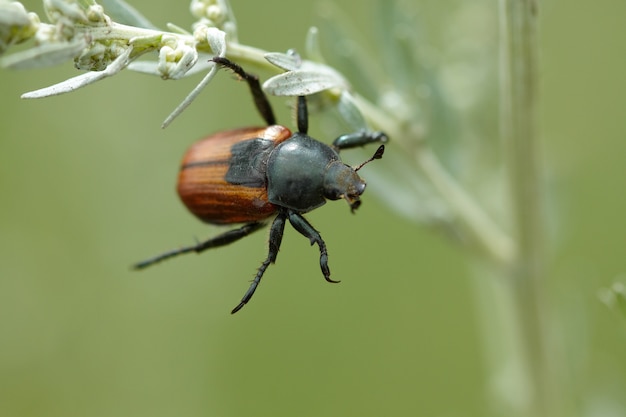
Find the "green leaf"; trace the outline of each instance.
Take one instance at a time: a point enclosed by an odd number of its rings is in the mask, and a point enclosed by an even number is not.
[[[57,84],[44,88],[23,94],[22,98],[28,99],[37,98],[42,98],[67,93],[88,85],[118,73],[128,65],[128,60],[132,51],[132,46],[118,57],[102,71],[91,71],[69,79]]]
[[[301,65],[301,61],[298,56],[282,53],[278,53],[274,52],[265,54],[264,57],[267,61],[278,67],[287,71],[294,71],[298,69]]]
[[[373,51],[363,46],[367,45],[371,49],[371,42],[350,23],[351,19],[346,13],[333,3],[329,2],[321,3],[319,27],[319,35],[327,63],[328,62],[348,77],[355,90],[365,97],[373,101],[381,94],[380,86],[388,83],[388,74],[381,70],[379,55],[378,51]]]
[[[0,58],[0,66],[13,69],[29,69],[54,66],[74,59],[87,45],[86,39],[76,39],[70,42],[57,43],[51,44],[44,44],[4,57]]]
[[[115,21],[118,23],[137,27],[158,30],[158,28],[154,25],[142,14],[123,0],[99,0],[105,9],[106,14],[110,16]]]
[[[366,130],[367,128],[367,124],[361,112],[355,103],[352,95],[347,91],[343,91],[337,104],[337,109],[343,120],[347,122],[350,127],[355,131]]]
[[[206,33],[208,42],[214,55],[222,57],[225,56],[226,48],[226,33],[223,31],[216,28],[208,28]]]
[[[144,74],[157,76],[161,77],[162,75],[158,69],[158,62],[154,61],[136,61],[129,64],[127,68],[132,71]],[[185,77],[207,72],[212,68],[213,64],[209,60],[213,55],[199,54],[197,63],[185,73]]]
[[[269,79],[263,84],[263,88],[272,95],[283,96],[290,96],[309,95],[332,88],[338,88],[345,90],[349,88],[349,84],[342,75],[332,68],[322,64],[305,61],[300,69],[280,74]]]
[[[320,46],[319,31],[317,27],[310,27],[306,37],[305,46],[305,50],[306,56],[309,60],[320,62],[324,62],[323,54],[322,54]]]
[[[413,18],[412,13],[397,1],[383,0],[377,0],[376,24],[377,35],[376,39],[380,42],[379,49],[382,55],[381,59],[385,66],[386,71],[400,91],[411,91],[416,84],[416,79],[420,78],[422,68],[417,61],[420,28]]]
[[[598,296],[603,303],[610,309],[616,312],[617,314],[626,319],[626,286],[623,282],[617,281],[607,288],[601,288],[598,293]]]

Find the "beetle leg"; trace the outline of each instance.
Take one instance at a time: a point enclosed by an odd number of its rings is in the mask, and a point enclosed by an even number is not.
[[[301,234],[309,239],[311,244],[317,243],[320,251],[320,266],[326,281],[333,283],[341,282],[330,279],[330,271],[328,265],[328,257],[326,245],[318,231],[300,214],[290,210],[289,213],[289,220],[292,226]]]
[[[340,136],[334,140],[332,145],[334,149],[338,151],[340,150],[363,146],[372,143],[385,143],[389,140],[385,133],[381,132],[373,132],[364,130]]]
[[[307,134],[308,130],[308,114],[306,98],[305,96],[298,96],[297,107],[297,120],[298,132],[301,133]]]
[[[267,257],[260,267],[249,288],[244,295],[241,301],[231,312],[233,315],[247,304],[254,294],[266,269],[271,263],[275,263],[282,240],[284,231],[286,215],[284,210],[279,212],[279,213],[273,222],[270,229],[269,244],[269,252]]]
[[[222,66],[230,69],[245,81],[248,83],[257,110],[268,125],[274,125],[276,121],[272,108],[267,98],[260,85],[258,77],[255,75],[245,72],[242,67],[226,58],[217,56],[212,59],[212,61]]]
[[[226,245],[234,242],[244,237],[265,226],[265,223],[259,222],[247,224],[238,229],[231,230],[222,234],[207,240],[203,242],[199,242],[193,245],[172,250],[138,263],[133,266],[134,269],[142,269],[167,259],[183,254],[193,252],[199,253],[205,250],[212,248]]]

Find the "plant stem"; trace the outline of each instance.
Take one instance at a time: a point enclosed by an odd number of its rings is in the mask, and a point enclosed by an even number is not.
[[[509,326],[514,326],[519,336],[514,338],[522,345],[510,354],[519,356],[508,361],[518,363],[522,370],[517,376],[523,379],[514,385],[522,385],[529,401],[517,409],[515,414],[537,417],[558,415],[553,389],[557,386],[550,347],[548,343],[546,324],[550,322],[550,316],[545,299],[546,278],[544,268],[543,226],[537,136],[537,5],[534,0],[500,0],[500,56],[501,132],[509,181],[512,215],[513,236],[518,252],[510,267],[503,274],[509,283],[499,286],[505,298],[511,301]]]
[[[433,152],[429,148],[417,150],[415,158],[419,167],[452,210],[468,240],[468,247],[477,248],[478,254],[491,260],[497,265],[508,265],[514,258],[516,248],[514,243],[508,235],[503,232],[477,203],[443,167]]]
[[[489,259],[500,265],[509,265],[512,261],[516,251],[515,244],[509,236],[493,221],[479,204],[443,166],[440,161],[430,148],[421,144],[419,140],[406,140],[406,136],[413,139],[413,136],[403,131],[398,122],[358,94],[353,97],[357,105],[370,125],[387,133],[393,139],[395,144],[409,154],[414,155],[415,164],[451,210],[453,210],[464,235],[468,240],[468,247],[476,247],[480,255]]]
[[[243,65],[250,64],[278,73],[280,69],[273,65],[263,57],[269,52],[261,49],[238,43],[229,43],[227,49],[227,56]]]

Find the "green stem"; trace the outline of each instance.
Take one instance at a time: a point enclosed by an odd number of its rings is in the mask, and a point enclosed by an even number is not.
[[[538,158],[537,129],[537,6],[534,0],[500,0],[501,55],[501,75],[500,79],[501,95],[501,131],[511,194],[513,233],[518,252],[511,266],[504,273],[509,282],[501,287],[502,291],[509,292],[506,298],[512,301],[510,326],[517,329],[520,346],[513,354],[519,356],[510,360],[519,364],[523,369],[521,384],[528,395],[528,402],[514,413],[536,417],[558,415],[558,407],[552,391],[557,385],[547,334],[546,324],[550,322],[550,316],[545,299],[544,243],[539,162]]]
[[[266,69],[276,73],[282,72],[279,68],[273,65],[264,58],[268,51],[258,48],[238,43],[228,43],[227,50],[227,56],[241,64],[241,65],[252,64],[257,67]]]
[[[496,265],[508,265],[514,259],[515,251],[515,244],[508,235],[503,232],[477,203],[443,167],[433,152],[427,148],[417,150],[415,158],[421,170],[448,205],[454,212],[455,216],[469,241],[468,247],[477,248],[480,255],[484,255]]]
[[[384,131],[394,139],[394,143],[401,147],[408,153],[414,155],[416,164],[432,186],[450,209],[454,211],[454,215],[468,240],[469,246],[477,248],[480,254],[499,265],[508,265],[512,262],[516,250],[515,244],[507,234],[494,222],[477,202],[442,165],[440,161],[430,148],[424,146],[420,146],[420,142],[415,140],[402,140],[408,135],[402,129],[398,122],[368,101],[359,95],[355,95],[355,102],[371,126]]]

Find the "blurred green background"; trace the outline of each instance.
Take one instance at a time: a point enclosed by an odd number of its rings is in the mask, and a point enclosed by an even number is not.
[[[20,94],[75,75],[71,64],[54,69],[0,72],[0,416],[60,416],[485,416],[490,414],[484,355],[466,256],[442,235],[399,218],[369,192],[360,211],[353,217],[344,204],[330,204],[307,215],[328,243],[332,273],[342,284],[328,285],[319,273],[318,250],[288,226],[277,264],[270,267],[253,301],[236,316],[230,314],[267,252],[265,231],[233,245],[198,256],[189,255],[137,273],[128,269],[133,262],[219,232],[217,228],[201,224],[186,212],[174,193],[179,157],[194,140],[219,129],[260,122],[244,87],[221,75],[166,131],[159,124],[197,82],[198,77],[170,83],[129,72],[70,94],[37,101],[20,101]],[[623,118],[626,88],[626,1],[551,0],[541,3],[541,135],[556,241],[550,254],[548,296],[560,334],[553,335],[562,346],[573,416],[626,416],[626,321],[599,301],[598,290],[626,277],[626,123]],[[316,23],[315,2],[233,1],[241,41],[271,51],[302,47],[307,28]],[[192,20],[185,5],[141,1],[131,2],[159,26],[171,21],[185,28]],[[437,29],[462,2],[414,1],[418,16],[425,21],[436,49]],[[360,0],[335,1],[365,32],[373,17]],[[291,124],[284,100],[272,99],[284,124]],[[39,12],[40,2],[28,1],[26,7]]]

